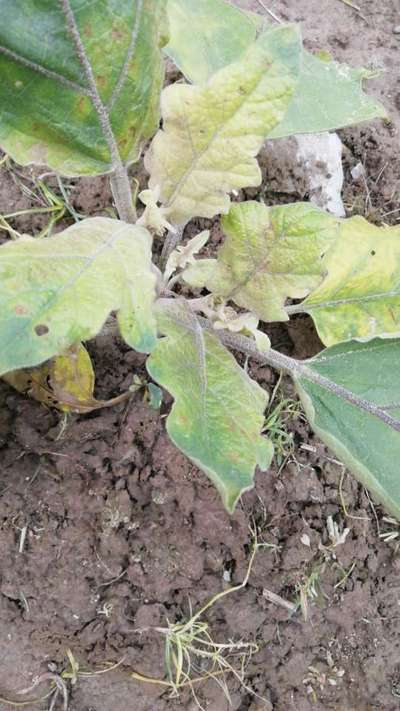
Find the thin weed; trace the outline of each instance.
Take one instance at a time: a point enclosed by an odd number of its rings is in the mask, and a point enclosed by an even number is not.
[[[227,700],[231,702],[227,679],[230,675],[238,680],[242,688],[251,695],[259,697],[245,682],[245,670],[251,658],[258,650],[258,645],[252,642],[236,641],[229,640],[224,643],[217,643],[213,638],[208,623],[202,619],[205,612],[226,596],[239,591],[247,585],[256,554],[263,545],[255,542],[253,548],[246,575],[242,583],[221,592],[210,599],[201,609],[194,613],[190,612],[189,620],[177,623],[168,623],[166,627],[158,627],[153,630],[165,637],[165,657],[166,679],[158,679],[145,676],[137,672],[131,672],[132,678],[144,682],[164,686],[171,690],[171,697],[179,697],[183,689],[189,687],[200,710],[203,708],[196,694],[195,688],[198,683],[213,679],[221,688]]]
[[[318,564],[318,565],[296,585],[297,596],[295,601],[296,609],[301,609],[304,620],[307,622],[309,618],[309,612],[310,604],[321,603],[324,596],[321,589],[321,577],[325,569],[325,563]]]
[[[8,170],[14,182],[21,192],[38,206],[5,214],[0,214],[0,230],[7,231],[12,239],[16,239],[22,236],[12,225],[9,221],[22,216],[28,215],[49,214],[49,221],[36,237],[38,238],[50,236],[55,225],[69,213],[75,221],[79,221],[83,217],[76,212],[70,204],[66,189],[60,177],[56,176],[61,195],[57,195],[41,178],[33,182],[33,188],[29,187],[24,181],[27,177],[20,174],[9,157],[6,155],[0,160],[0,167],[3,166]]]
[[[68,649],[66,653],[68,664],[68,668],[58,674],[55,670],[46,672],[36,677],[30,687],[0,698],[0,702],[5,704],[12,708],[26,708],[32,711],[34,706],[41,705],[48,700],[48,711],[54,711],[60,699],[62,701],[62,711],[69,711],[70,705],[70,694],[69,687],[77,684],[79,680],[92,677],[111,672],[120,666],[124,662],[124,658],[117,663],[109,663],[104,669],[98,670],[85,670],[80,667],[71,650]],[[46,684],[50,686],[41,696],[31,697],[32,691]],[[28,696],[31,698],[23,698]]]
[[[273,391],[269,404],[263,431],[269,438],[274,446],[275,457],[278,467],[282,468],[289,458],[294,455],[294,440],[293,433],[288,430],[288,423],[301,417],[302,411],[300,402],[292,398],[284,397],[281,388],[282,374],[278,380]]]

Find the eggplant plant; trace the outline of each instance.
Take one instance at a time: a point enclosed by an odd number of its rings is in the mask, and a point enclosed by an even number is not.
[[[118,218],[86,217],[54,236],[8,239],[0,248],[0,373],[16,387],[58,407],[83,413],[103,404],[93,399],[94,372],[83,343],[99,335],[111,313],[116,315],[121,336],[131,348],[146,354],[148,375],[175,399],[166,424],[170,439],[215,483],[227,511],[232,512],[241,494],[252,486],[256,466],[267,471],[273,456],[272,442],[262,433],[268,393],[239,365],[232,351],[291,375],[313,430],[391,513],[400,517],[400,227],[370,225],[363,217],[338,218],[308,203],[271,206],[259,201],[238,201],[242,189],[261,184],[261,171],[256,158],[266,139],[343,127],[361,121],[386,117],[383,107],[363,92],[362,81],[369,73],[305,51],[297,25],[270,25],[261,16],[241,11],[222,0],[17,0],[3,0],[0,34],[0,146],[19,165],[41,164],[63,177],[109,175]],[[296,313],[309,313],[326,348],[312,360],[298,361],[270,348],[266,324],[287,321]],[[210,233],[204,230],[188,240],[184,229],[192,219],[220,217],[224,241],[216,256],[202,256]],[[140,193],[139,209],[128,167],[140,159],[145,148],[144,164],[149,175],[148,188]],[[166,56],[176,64],[184,78],[163,89]]]

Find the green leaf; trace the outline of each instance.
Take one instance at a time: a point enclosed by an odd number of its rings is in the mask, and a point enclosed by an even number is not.
[[[93,94],[70,32],[67,28],[65,12],[69,6],[93,75],[98,100],[105,110],[106,120],[114,134],[122,160],[131,161],[136,158],[139,142],[150,137],[156,129],[159,119],[159,95],[163,78],[163,67],[160,48],[165,9],[164,0],[119,0],[103,0],[99,3],[82,0],[63,0],[57,3],[46,0],[3,0],[1,4],[0,57],[1,82],[0,87],[0,146],[20,164],[38,163],[45,164],[65,175],[99,174],[111,171],[113,161],[104,121],[100,120],[93,101]]]
[[[223,230],[227,238],[218,255],[218,260],[202,260],[184,272],[184,278],[190,285],[198,287],[206,286],[212,293],[234,301],[237,305],[250,310],[264,321],[284,321],[289,319],[284,306],[286,298],[303,298],[320,283],[324,275],[323,256],[337,236],[340,220],[307,203],[300,203],[270,208],[260,203],[250,201],[233,205],[228,215],[222,219]]]
[[[162,390],[158,386],[153,383],[149,383],[147,386],[149,402],[150,407],[156,410],[160,410],[162,404],[163,398],[163,394]]]
[[[297,380],[297,388],[311,425],[317,434],[355,475],[358,479],[388,511],[400,519],[400,482],[399,471],[400,449],[400,432],[373,415],[348,402],[322,387],[303,377]],[[316,358],[306,363],[312,370],[382,408],[397,421],[400,417],[400,340],[381,340],[377,339],[367,344],[353,342],[337,345],[324,351]]]
[[[400,336],[400,227],[378,227],[369,223],[360,216],[342,221],[338,238],[324,259],[327,276],[317,289],[308,297],[298,310],[305,310],[312,316],[321,339],[327,345],[332,345],[339,342],[353,339],[368,340],[378,336],[383,337]]]
[[[332,130],[377,118],[387,118],[387,113],[383,106],[363,91],[363,80],[372,76],[369,72],[362,68],[355,68],[332,61],[324,61],[304,50],[302,68],[297,88],[283,121],[273,129],[268,138],[280,138],[301,133],[314,133]]]
[[[198,466],[209,476],[221,494],[224,505],[229,512],[233,512],[236,503],[241,494],[252,486],[255,466],[259,465],[264,471],[270,464],[273,453],[272,443],[260,435],[264,422],[264,412],[267,402],[267,395],[240,367],[232,356],[213,334],[202,330],[196,318],[183,302],[164,302],[159,309],[159,329],[166,337],[160,340],[147,363],[149,375],[171,393],[175,401],[167,422],[167,431],[173,442]]]
[[[168,14],[170,30],[169,42],[164,50],[186,77],[190,81],[197,84],[205,83],[215,72],[240,58],[256,38],[257,28],[255,20],[248,14],[231,5],[223,0],[168,0]]]
[[[22,238],[14,242],[8,242],[0,247],[0,374],[21,368],[36,365],[63,352],[73,344],[94,337],[101,329],[110,312],[118,310],[118,321],[122,335],[128,344],[138,350],[149,353],[156,343],[156,326],[153,310],[156,278],[151,267],[151,237],[145,229],[107,218],[98,217],[85,220],[50,238],[44,239]]]
[[[230,203],[228,192],[247,186],[258,186],[261,181],[261,171],[255,158],[265,138],[284,115],[297,80],[301,47],[298,29],[293,26],[284,26],[262,35],[241,59],[216,73],[204,87],[176,84],[166,88],[162,96],[163,129],[155,137],[145,162],[150,175],[150,188],[160,190],[167,218],[172,224],[181,225],[194,216],[212,217],[218,213],[227,213]],[[276,44],[284,48],[281,60],[274,59]]]

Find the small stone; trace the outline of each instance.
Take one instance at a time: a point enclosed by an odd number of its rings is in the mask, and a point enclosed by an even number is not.
[[[167,499],[167,494],[162,491],[158,489],[153,489],[151,497],[152,497],[152,501],[157,505],[163,505],[166,503]]]
[[[354,181],[355,180],[359,180],[365,173],[364,167],[362,163],[360,161],[359,163],[351,169],[351,175]]]
[[[393,31],[394,34],[399,35],[400,35],[400,25],[396,25],[398,26],[394,26]]]

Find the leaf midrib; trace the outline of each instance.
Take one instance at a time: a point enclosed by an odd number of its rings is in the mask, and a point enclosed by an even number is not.
[[[400,296],[400,287],[396,290],[362,296],[358,296],[342,299],[322,301],[317,303],[307,303],[307,301],[302,304],[299,304],[299,308],[301,306],[303,311],[308,311],[344,305],[356,304],[396,297]]]

